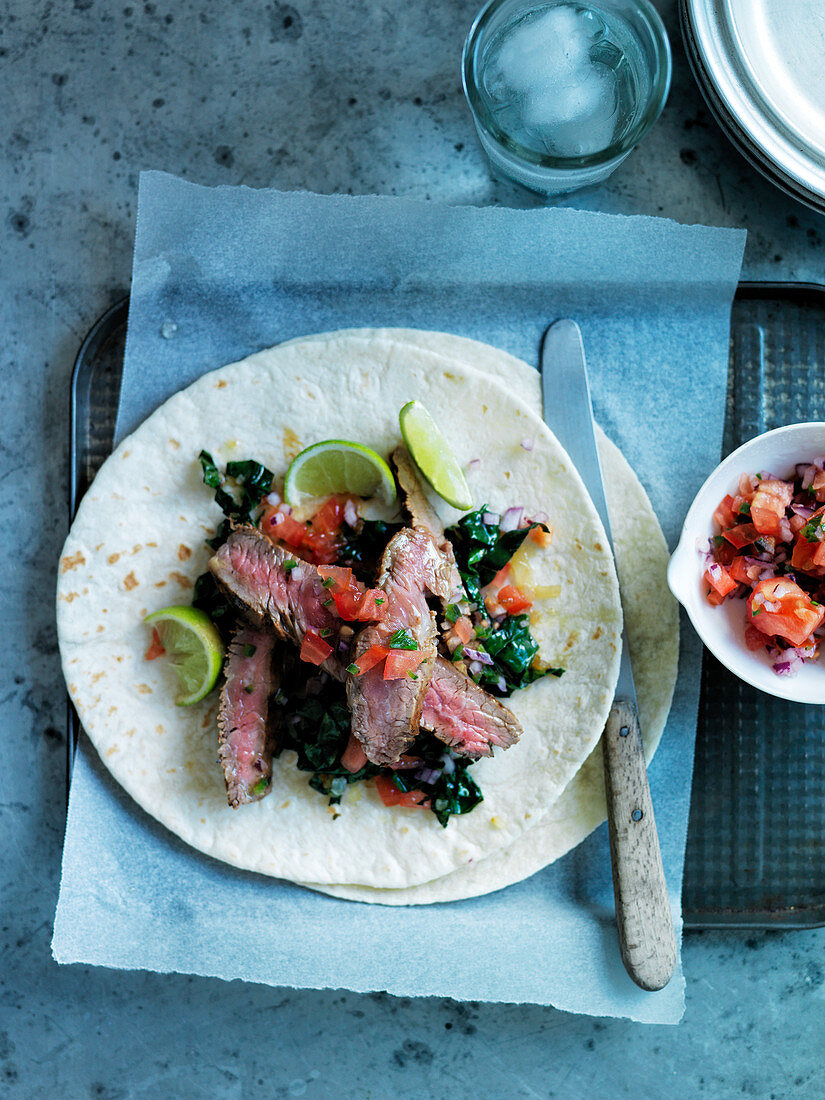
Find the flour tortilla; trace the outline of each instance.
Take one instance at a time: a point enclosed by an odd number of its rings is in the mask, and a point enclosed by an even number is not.
[[[589,755],[603,726],[618,674],[621,611],[615,572],[602,528],[570,460],[537,416],[493,381],[424,347],[414,348],[379,332],[366,338],[341,333],[283,345],[206,375],[158,409],[105,463],[82,503],[61,557],[58,591],[58,632],[66,681],[86,731],[112,774],[144,809],[193,846],[233,865],[296,881],[398,889],[421,884],[483,859],[536,825]],[[420,398],[447,428],[460,462],[482,461],[468,476],[475,500],[500,510],[515,503],[550,514],[555,538],[547,550],[536,549],[534,569],[540,584],[560,586],[560,596],[539,602],[536,634],[544,658],[567,669],[562,679],[547,677],[514,695],[512,705],[526,732],[519,746],[475,766],[485,803],[441,829],[433,814],[388,812],[370,785],[349,789],[337,817],[294,766],[294,754],[282,754],[269,797],[237,811],[228,808],[216,754],[214,697],[190,709],[174,708],[172,673],[165,661],[144,662],[147,634],[141,617],[164,605],[189,602],[193,580],[204,570],[209,553],[203,542],[222,517],[200,480],[197,453],[206,447],[221,465],[231,458],[256,457],[280,474],[298,448],[325,437],[354,438],[386,454],[398,443],[397,411],[410,398]],[[458,515],[439,501],[443,521],[452,523]],[[535,442],[529,453],[520,444],[527,436]]]
[[[637,692],[646,761],[650,762],[662,737],[677,678],[679,645],[678,606],[665,584],[669,549],[646,493],[623,455],[596,425],[596,433],[614,541],[614,548]],[[601,745],[596,747],[562,794],[534,828],[523,834],[514,844],[498,850],[482,860],[422,885],[399,890],[384,890],[344,885],[325,886],[305,882],[308,887],[348,900],[394,905],[410,905],[452,901],[492,892],[523,880],[567,853],[605,820],[606,812]],[[487,345],[455,336],[410,330],[392,330],[394,340],[420,347],[428,347],[496,378],[527,405],[540,411],[542,398],[538,373],[526,363]],[[372,333],[355,330],[350,334],[368,338]]]

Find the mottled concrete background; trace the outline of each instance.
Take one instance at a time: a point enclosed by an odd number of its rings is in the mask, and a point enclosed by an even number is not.
[[[159,167],[200,182],[397,194],[458,203],[530,203],[491,179],[476,147],[457,78],[460,46],[479,0],[379,2],[208,0],[0,0],[0,179],[3,424],[1,437],[3,533],[0,596],[8,655],[0,674],[3,749],[0,914],[0,1095],[14,1097],[388,1097],[700,1097],[825,1097],[825,932],[692,934],[684,945],[689,1007],[680,1028],[661,1028],[571,1017],[545,1009],[280,990],[197,978],[56,967],[49,953],[64,817],[64,696],[57,657],[52,604],[55,564],[65,530],[68,387],[73,355],[93,319],[128,288],[138,170]],[[708,115],[690,76],[679,42],[673,2],[659,1],[676,45],[675,85],[662,121],[607,185],[569,204],[748,228],[747,276],[823,280],[823,221],[771,188],[733,151]],[[494,959],[498,928],[479,938]]]

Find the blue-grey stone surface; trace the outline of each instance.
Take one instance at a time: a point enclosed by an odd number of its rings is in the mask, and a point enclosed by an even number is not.
[[[477,148],[459,85],[457,57],[478,0],[371,2],[236,0],[221,5],[200,0],[1,0],[0,5],[0,331],[2,335],[2,572],[0,602],[6,649],[0,680],[3,769],[0,779],[0,1096],[15,1097],[422,1097],[765,1097],[825,1098],[825,931],[693,933],[686,938],[687,1013],[679,1028],[651,1027],[565,1015],[542,1008],[282,990],[205,979],[55,966],[49,951],[64,819],[64,696],[57,656],[52,603],[55,565],[66,527],[68,385],[74,353],[93,319],[128,288],[138,170],[154,166],[203,182],[405,195],[457,203],[527,204],[536,201],[492,180]],[[690,75],[679,41],[674,1],[659,0],[675,45],[675,83],[669,104],[655,130],[607,184],[566,204],[748,228],[746,274],[751,278],[823,280],[825,221],[774,190],[739,157],[710,118]],[[494,966],[497,929],[479,932]]]

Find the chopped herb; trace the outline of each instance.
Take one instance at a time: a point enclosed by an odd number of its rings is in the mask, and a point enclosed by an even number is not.
[[[376,605],[382,605],[385,601],[386,600],[382,597],[376,597],[375,596],[374,601]]]
[[[744,501],[739,504],[738,513],[742,515],[751,515],[751,505],[749,501]]]
[[[817,607],[821,606],[821,603],[812,599],[811,600],[810,602],[812,607]]]
[[[760,614],[762,610],[762,608],[761,607],[751,611],[752,618]],[[709,589],[708,594],[711,593]]]
[[[802,535],[809,543],[818,542],[823,540],[823,521],[825,521],[825,515],[817,515],[810,519],[808,523],[802,528]]]
[[[245,693],[250,694],[254,693],[255,688],[254,684],[248,684],[244,686]]]
[[[352,663],[347,666],[347,672],[353,675],[360,675],[360,669],[358,665],[354,663]]]
[[[323,601],[323,606],[328,607],[333,605],[334,601],[332,597],[329,597],[329,598]]]
[[[454,623],[457,621],[461,614],[460,610],[457,604],[451,603],[452,604],[447,604],[444,610],[444,618],[450,623]]]
[[[324,588],[329,589],[333,586],[334,582],[333,577],[326,577],[322,583]]]
[[[263,777],[257,781],[250,790],[251,795],[257,795],[262,794],[269,788],[271,781],[269,777]]]
[[[285,571],[289,572],[297,567],[297,561],[293,559],[288,559],[283,563],[283,567]]]
[[[244,644],[243,649],[243,656],[249,658],[247,657],[252,657],[255,653],[257,648],[254,644]]]
[[[388,642],[390,648],[408,650],[415,650],[419,649],[418,642],[410,636],[406,630],[402,628],[393,633]]]
[[[417,674],[413,673],[412,671],[408,671],[407,676],[412,680],[416,682],[418,678]]]
[[[320,637],[324,638],[329,636],[332,632],[330,628],[323,628],[319,630]]]

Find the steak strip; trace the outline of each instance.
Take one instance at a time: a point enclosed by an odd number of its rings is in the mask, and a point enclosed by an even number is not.
[[[493,755],[493,746],[505,749],[516,743],[522,731],[519,723],[510,710],[496,698],[486,692],[467,675],[450,662],[439,656],[429,690],[426,696],[420,725],[461,754],[473,758]]]
[[[264,797],[271,790],[272,760],[275,743],[275,716],[270,701],[279,685],[274,660],[275,639],[273,635],[241,626],[229,646],[218,714],[219,744],[219,758],[223,768],[229,805],[234,808]]]

